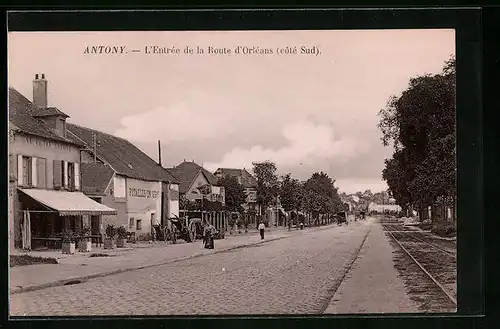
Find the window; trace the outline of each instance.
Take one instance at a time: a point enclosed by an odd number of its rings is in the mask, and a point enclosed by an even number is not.
[[[36,164],[37,170],[36,168],[37,174],[37,186],[42,188],[46,188],[46,159],[42,158],[37,158],[36,160]]]
[[[142,227],[142,220],[138,219],[136,222],[136,229],[137,231],[141,231]]]
[[[23,170],[23,180],[22,182],[24,186],[27,186],[32,185],[32,161],[31,157],[22,156]]]
[[[75,177],[74,173],[75,171],[74,167],[74,163],[72,163],[68,162],[67,167],[67,171],[66,175],[67,175],[68,188],[75,188]]]
[[[129,229],[132,229],[130,230],[134,229],[134,218],[130,218],[129,223]]]
[[[63,176],[63,162],[60,160],[54,160],[53,163],[53,186],[56,190],[57,189],[61,188],[64,181]]]
[[[15,177],[14,162],[13,154],[9,154],[9,173],[11,177]]]

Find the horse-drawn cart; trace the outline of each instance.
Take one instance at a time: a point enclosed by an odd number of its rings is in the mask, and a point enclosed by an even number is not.
[[[182,219],[178,217],[174,217],[169,219],[172,225],[171,225],[173,233],[172,236],[174,237],[171,242],[175,243],[176,239],[180,238],[187,242],[193,242],[203,237],[203,227],[202,222],[200,218],[193,218],[187,223],[188,219]]]
[[[168,219],[171,225],[154,225],[154,233],[157,239],[163,241],[170,240],[174,245],[179,238],[189,243],[192,242],[203,239],[204,224],[201,218],[193,218],[189,219],[185,217],[181,218],[176,216]],[[213,238],[218,239],[224,238],[224,232],[217,232]]]
[[[347,212],[339,212],[336,214],[337,224],[340,225],[344,224],[348,225],[348,223]]]

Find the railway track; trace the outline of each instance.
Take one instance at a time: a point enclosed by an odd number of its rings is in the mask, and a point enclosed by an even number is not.
[[[400,252],[396,251],[395,258],[398,269],[410,291],[410,295],[419,305],[422,311],[427,312],[452,312],[456,311],[457,304],[456,285],[456,252],[449,241],[442,241],[434,243],[432,236],[430,234],[412,229],[394,221],[381,220],[381,222],[387,235],[391,237],[393,244]]]

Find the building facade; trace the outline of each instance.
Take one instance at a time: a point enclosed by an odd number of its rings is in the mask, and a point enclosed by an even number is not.
[[[36,75],[33,84],[33,103],[13,88],[9,89],[9,246],[30,249],[39,242],[48,241],[52,237],[61,236],[64,230],[78,231],[85,225],[90,225],[90,216],[100,217],[104,215],[113,216],[116,212],[113,208],[103,206],[85,196],[81,191],[80,151],[83,144],[68,135],[66,128],[67,115],[54,107],[47,107],[47,82],[44,75]]]
[[[270,223],[274,223],[275,213],[270,208],[268,212],[263,210],[257,198],[257,181],[255,177],[248,172],[245,168],[241,169],[231,168],[218,168],[214,173],[215,176],[219,178],[228,177],[233,177],[237,179],[238,183],[243,186],[246,196],[245,203],[241,205],[245,211],[244,216],[247,216],[247,220],[249,224],[258,224],[257,215],[262,214],[267,218],[266,222]]]
[[[224,168],[219,168],[213,173],[217,178],[228,177],[235,177],[238,181],[244,188],[246,196],[246,202],[242,206],[246,211],[250,210],[254,210],[258,213],[260,213],[260,205],[257,199],[257,180],[246,169]]]
[[[169,225],[168,218],[179,216],[179,186],[178,180],[159,164],[127,140],[96,130],[76,125],[69,124],[68,131],[84,144],[85,148],[82,152],[82,164],[83,188],[86,195],[101,203],[117,210],[116,218],[102,224],[103,228],[107,225],[122,226],[135,234],[136,238],[143,239],[150,239],[153,225]]]
[[[223,210],[225,203],[225,191],[223,187],[218,185],[218,178],[208,171],[194,162],[183,161],[182,163],[172,168],[168,168],[169,172],[177,178],[179,182],[179,195],[188,203],[196,204],[198,209],[180,209],[181,213],[189,218],[194,217],[198,217],[209,222],[219,230],[227,228],[227,221],[225,212]]]

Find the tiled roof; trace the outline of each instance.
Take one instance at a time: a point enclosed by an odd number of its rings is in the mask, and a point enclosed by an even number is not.
[[[82,190],[85,194],[94,195],[104,195],[107,187],[114,174],[114,170],[108,165],[99,163],[81,163],[81,170]]]
[[[66,117],[70,117],[69,116],[58,109],[59,108],[53,107],[48,107],[46,108],[39,108],[34,111],[36,111],[34,116],[37,117],[50,116],[54,115],[58,115]]]
[[[241,184],[246,188],[250,188],[255,187],[257,186],[257,182],[256,178],[249,173],[246,169],[226,168],[220,168],[215,172],[220,172],[222,176],[227,176],[234,177],[236,178],[241,177]]]
[[[218,178],[207,170],[203,168],[194,162],[189,162],[185,161],[174,168],[167,168],[180,182],[179,187],[179,193],[185,193],[189,188],[198,175],[200,171],[204,174],[209,184],[213,185],[217,185],[218,181]]]
[[[124,139],[102,132],[73,124],[67,124],[67,129],[85,143],[88,149],[92,151],[93,145],[93,133],[96,137],[96,152],[98,157],[110,165],[117,173],[130,178],[149,181],[162,181],[166,182],[177,183],[177,179],[137,147],[128,141]]]
[[[63,137],[57,134],[54,129],[46,124],[41,120],[34,117],[41,112],[39,109],[35,109],[30,101],[23,95],[13,88],[9,88],[9,121],[18,129],[22,132],[29,134],[46,138],[57,141],[75,144],[80,146],[83,144],[70,136]]]

